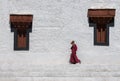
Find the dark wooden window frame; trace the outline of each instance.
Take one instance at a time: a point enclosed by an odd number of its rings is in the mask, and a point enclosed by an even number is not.
[[[11,32],[14,32],[14,50],[29,50],[29,32],[32,32],[32,23],[33,15],[27,14],[11,14],[10,17],[10,22]]]
[[[88,19],[89,25],[90,27],[94,27],[94,45],[109,46],[109,27],[113,27],[114,25],[114,19],[115,13],[115,9],[89,9],[88,12]],[[103,42],[98,42],[97,39],[98,38],[97,33],[97,29],[99,24],[104,24],[101,26],[104,26],[104,29],[106,29],[105,33],[106,31],[105,36],[105,41]]]

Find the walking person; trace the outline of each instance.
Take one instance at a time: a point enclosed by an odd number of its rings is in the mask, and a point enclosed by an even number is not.
[[[71,53],[72,51],[70,58],[70,63],[72,64],[81,63],[81,62],[78,58],[76,54],[77,48],[77,44],[76,46],[75,41],[72,41],[71,44],[72,45],[71,48]]]

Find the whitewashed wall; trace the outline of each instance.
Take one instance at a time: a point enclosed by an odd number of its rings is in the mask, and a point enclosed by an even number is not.
[[[6,66],[15,65],[17,66],[22,65],[40,65],[44,64],[48,65],[67,64],[68,64],[70,53],[70,44],[71,40],[75,40],[79,48],[77,53],[82,62],[82,64],[97,64],[116,65],[120,64],[120,25],[119,27],[120,19],[120,1],[118,0],[0,0],[0,65]],[[110,45],[108,46],[94,46],[93,42],[93,27],[89,27],[89,25],[87,15],[87,10],[91,8],[116,8],[115,25],[114,27],[110,27]],[[10,30],[9,19],[9,15],[12,14],[33,14],[34,19],[33,20],[32,33],[30,33],[30,47],[29,51],[14,51],[13,49],[13,45],[14,39],[13,41],[14,34]]]

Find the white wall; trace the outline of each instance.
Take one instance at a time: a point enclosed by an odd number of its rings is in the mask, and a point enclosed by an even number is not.
[[[120,58],[119,60],[120,54],[120,25],[119,27],[120,19],[120,1],[118,0],[0,0],[0,64],[4,66],[15,65],[17,66],[22,65],[35,65],[48,64],[46,65],[68,64],[70,53],[70,44],[71,40],[75,40],[79,48],[77,54],[80,59],[81,59],[83,65],[84,64],[100,64],[115,65],[120,64]],[[110,45],[108,46],[94,46],[93,41],[94,43],[93,36],[93,27],[89,27],[89,25],[87,15],[87,10],[91,8],[116,8],[115,25],[114,27],[110,27]],[[13,49],[13,45],[14,39],[13,41],[14,34],[10,30],[9,19],[9,15],[12,14],[33,14],[34,19],[33,20],[32,33],[30,33],[30,47],[29,51],[14,51]]]

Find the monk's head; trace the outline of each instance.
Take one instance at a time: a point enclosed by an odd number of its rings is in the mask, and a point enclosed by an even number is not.
[[[75,42],[74,40],[72,41],[71,42],[72,45],[76,43]]]

